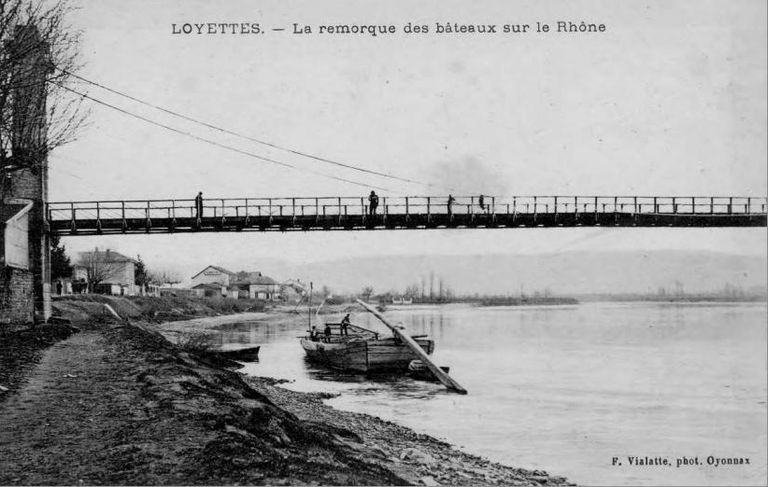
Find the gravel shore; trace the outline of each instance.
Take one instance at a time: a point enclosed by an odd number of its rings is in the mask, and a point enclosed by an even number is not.
[[[322,402],[332,396],[321,393],[305,393],[288,390],[279,386],[280,381],[250,377],[245,380],[255,389],[271,399],[276,405],[306,421],[319,422],[339,428],[347,429],[355,433],[355,440],[347,444],[362,456],[381,465],[411,483],[417,485],[571,485],[565,478],[550,475],[545,471],[518,469],[491,462],[485,459],[459,451],[447,443],[427,435],[419,434],[408,428],[369,415],[337,410]]]

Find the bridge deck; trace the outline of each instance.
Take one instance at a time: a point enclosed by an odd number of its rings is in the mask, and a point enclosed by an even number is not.
[[[457,197],[449,210],[446,197],[423,197],[381,198],[375,215],[371,215],[367,199],[356,197],[209,199],[204,202],[202,215],[198,217],[194,200],[167,200],[60,202],[49,203],[47,212],[51,231],[63,235],[85,235],[131,233],[215,232],[230,231],[349,230],[462,228],[575,227],[573,226],[701,227],[767,226],[766,198],[744,197],[656,197],[532,196],[504,198],[485,197],[481,205],[478,197]]]

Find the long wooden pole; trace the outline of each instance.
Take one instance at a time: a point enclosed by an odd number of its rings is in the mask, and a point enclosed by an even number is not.
[[[467,394],[467,390],[465,389],[439,367],[433,363],[428,355],[415,340],[404,332],[404,328],[401,324],[398,326],[392,324],[370,305],[357,298],[358,303],[375,316],[394,332],[394,334],[411,348],[423,363],[424,362],[437,379],[450,390],[463,394]]]
[[[313,284],[314,283],[310,282],[310,288],[308,306],[308,329],[311,333],[311,324],[312,300]]]

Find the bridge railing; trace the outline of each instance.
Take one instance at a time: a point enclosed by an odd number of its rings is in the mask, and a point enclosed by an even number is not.
[[[485,196],[455,196],[449,209],[448,196],[415,196],[399,197],[379,196],[379,202],[375,212],[377,216],[392,215],[444,215],[450,212],[455,215],[583,213],[680,214],[765,214],[768,199],[763,197],[722,197],[700,196],[683,197],[637,196],[519,196],[507,197]],[[242,217],[314,217],[371,215],[370,203],[367,197],[285,197],[281,198],[206,198],[203,203],[203,217],[235,218]],[[140,200],[53,202],[47,204],[48,217],[50,221],[162,219],[197,218],[197,211],[194,199]]]

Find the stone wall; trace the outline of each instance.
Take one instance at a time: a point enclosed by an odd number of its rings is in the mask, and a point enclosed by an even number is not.
[[[17,306],[31,306],[32,312],[40,320],[45,321],[50,315],[50,257],[49,238],[45,227],[46,223],[44,202],[47,197],[45,183],[46,173],[44,164],[35,168],[23,168],[10,173],[4,196],[5,200],[17,199],[32,200],[33,206],[29,213],[29,266],[30,272],[24,271],[27,275],[22,278],[16,274],[23,271],[3,267],[0,271],[14,278],[8,277],[7,283],[0,283],[6,293],[22,293],[18,296],[6,296],[5,303],[0,302],[0,320],[6,313],[26,317],[29,312],[25,310],[18,310]],[[21,290],[21,285],[29,285],[28,289]],[[13,307],[6,309],[6,305]]]
[[[18,325],[32,323],[34,316],[34,304],[33,281],[32,273],[26,270],[8,267],[0,267],[0,328],[9,325]]]

